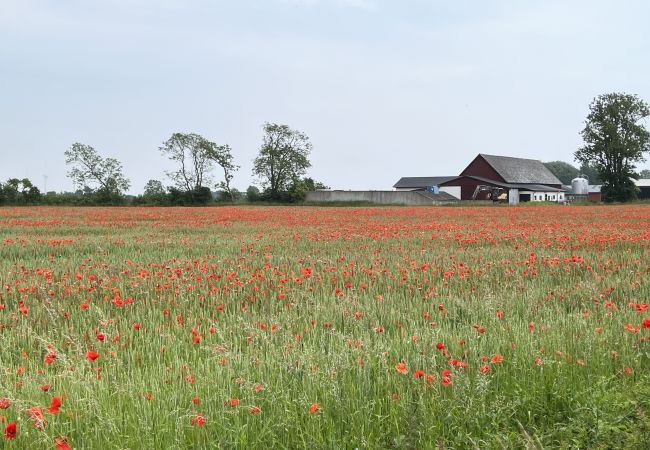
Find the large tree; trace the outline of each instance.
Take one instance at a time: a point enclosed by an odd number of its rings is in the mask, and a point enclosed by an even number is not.
[[[292,129],[286,125],[268,123],[264,124],[264,138],[258,155],[254,161],[253,174],[260,179],[265,190],[265,196],[272,200],[281,200],[282,193],[289,190],[291,184],[299,180],[311,165],[308,159],[312,146],[306,134]]]
[[[66,163],[73,166],[67,174],[73,181],[77,187],[81,189],[88,188],[92,189],[97,195],[99,200],[103,202],[112,202],[120,199],[130,186],[130,181],[124,176],[122,166],[120,162],[113,158],[104,158],[91,146],[79,143],[74,143],[71,148],[65,151]]]
[[[604,201],[627,201],[635,198],[637,189],[632,179],[639,177],[635,172],[636,164],[645,160],[644,153],[650,150],[650,132],[645,128],[644,119],[650,115],[650,106],[637,96],[621,93],[603,94],[592,101],[582,134],[584,146],[575,152],[575,159],[582,163],[591,163],[598,171],[599,177],[603,184],[601,191]]]
[[[543,163],[549,171],[553,173],[563,184],[568,185],[572,183],[570,182],[580,174],[578,169],[570,164],[562,161],[552,161]]]
[[[166,173],[174,182],[178,188],[186,192],[197,192],[210,184],[212,179],[210,173],[213,169],[215,164],[221,167],[224,173],[224,180],[219,184],[231,196],[230,184],[234,172],[240,167],[234,164],[230,147],[226,145],[218,145],[195,133],[174,133],[160,148],[161,152],[179,165],[178,169]]]

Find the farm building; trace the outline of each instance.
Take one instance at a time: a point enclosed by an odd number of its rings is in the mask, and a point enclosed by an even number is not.
[[[635,180],[635,185],[639,188],[638,197],[640,199],[650,199],[650,179],[637,179],[639,180]]]
[[[507,199],[512,203],[531,201],[548,201],[561,202],[565,201],[565,192],[560,181],[545,167],[541,161],[521,158],[480,154],[456,177],[409,177],[401,178],[393,187],[397,190],[406,190],[427,189],[435,185],[441,192],[445,192],[461,200],[503,200]]]

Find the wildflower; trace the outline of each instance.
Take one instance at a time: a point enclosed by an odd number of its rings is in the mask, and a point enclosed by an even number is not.
[[[447,376],[443,376],[445,377],[442,377],[441,382],[443,386],[448,387],[454,383],[451,381],[451,377]]]
[[[415,371],[413,375],[413,378],[418,379],[426,375],[427,374],[423,371],[418,369],[418,370]]]
[[[396,365],[395,364],[395,369],[399,372],[405,375],[409,372],[408,371],[404,362],[401,362]]]
[[[55,438],[55,446],[56,450],[71,450],[71,448],[67,441],[67,438],[63,437],[59,438]]]
[[[50,365],[56,358],[56,354],[52,352],[48,352],[45,357],[44,360],[45,364]]]
[[[206,421],[204,417],[201,413],[197,413],[194,417],[191,418],[191,424],[193,425],[200,426],[198,427],[205,425]]]
[[[31,408],[26,411],[30,416],[33,421],[34,426],[38,428],[42,428],[46,425],[47,421],[44,418],[42,413],[42,409],[39,407],[35,407]]]
[[[140,330],[141,328],[141,324],[140,322],[136,322],[135,324],[134,322],[133,328],[136,330]]]
[[[650,319],[644,319],[642,323],[643,328],[647,328],[646,329],[650,328]]]
[[[231,407],[234,407],[238,406],[239,402],[239,400],[237,399],[232,399],[229,401],[225,402],[225,404]]]
[[[4,433],[5,437],[10,440],[16,437],[17,431],[17,427],[15,422],[13,422],[8,424],[5,428]]]
[[[249,411],[251,415],[252,413],[253,415],[261,413],[261,408],[257,406],[252,406]]]
[[[1,398],[0,401],[0,409],[8,409],[11,404],[10,400],[6,398]]]
[[[320,403],[315,403],[311,405],[309,409],[310,414],[314,414],[320,410],[321,408],[321,407]]]
[[[440,342],[439,342],[436,344],[436,348],[439,350],[444,350],[445,348],[444,344]]]
[[[53,397],[51,401],[51,406],[47,409],[50,413],[54,414],[58,414],[59,413],[59,409],[61,406],[61,399],[58,397]]]
[[[490,366],[488,365],[484,365],[480,367],[479,370],[482,374],[488,374],[491,370]]]
[[[501,354],[496,354],[492,356],[491,361],[491,362],[496,364],[499,363],[503,362],[504,358]]]
[[[99,354],[95,352],[91,351],[87,351],[85,356],[91,363],[99,357]]]
[[[535,326],[536,325],[532,322],[529,322],[528,327],[531,333],[532,331],[533,333]]]

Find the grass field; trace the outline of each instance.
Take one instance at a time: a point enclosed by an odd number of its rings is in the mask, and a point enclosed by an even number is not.
[[[341,208],[276,207],[160,208],[0,208],[0,413],[3,422],[0,448],[150,448],[590,448],[649,448],[650,427],[650,206],[603,207]]]

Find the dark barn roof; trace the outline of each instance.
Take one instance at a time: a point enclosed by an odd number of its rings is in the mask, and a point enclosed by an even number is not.
[[[440,184],[450,180],[456,178],[455,176],[438,176],[436,177],[402,177],[393,187],[397,189],[400,188],[406,188],[404,189],[413,188],[413,189],[420,188],[425,188],[431,186],[436,186]]]
[[[481,158],[501,176],[505,182],[509,183],[538,184],[544,184],[561,185],[561,181],[550,172],[542,162],[538,160],[482,154],[479,154],[462,173],[465,175],[479,175],[477,174],[469,173],[474,163]]]
[[[465,178],[477,181],[481,183],[509,189],[513,188],[523,190],[527,190],[541,192],[565,192],[565,189],[557,188],[539,184],[523,183],[507,183],[478,176],[461,176],[452,178],[448,181],[443,183],[443,185],[450,186],[456,185],[455,181]]]

